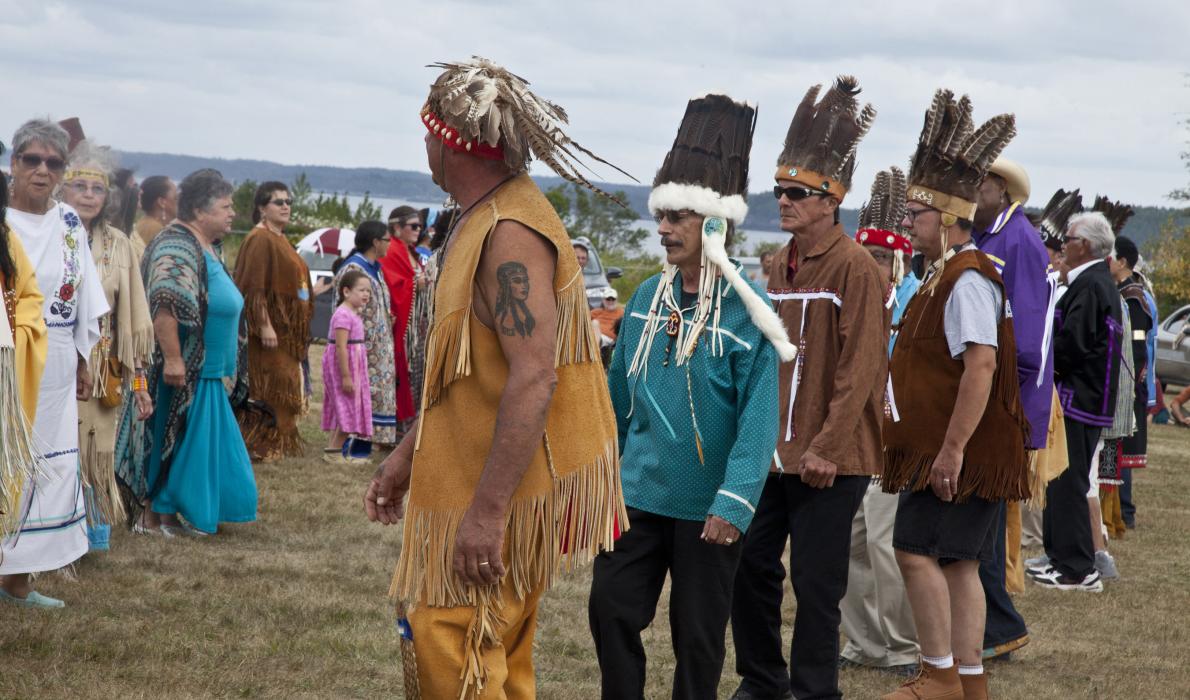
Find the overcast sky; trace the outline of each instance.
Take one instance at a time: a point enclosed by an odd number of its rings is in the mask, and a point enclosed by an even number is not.
[[[715,90],[760,105],[753,152],[752,191],[766,188],[793,110],[809,85],[854,73],[879,114],[860,150],[850,207],[859,206],[877,169],[908,163],[932,91],[941,86],[971,95],[978,122],[1000,112],[1015,112],[1019,134],[1005,153],[1028,169],[1038,207],[1059,187],[1077,187],[1139,204],[1170,205],[1164,194],[1190,180],[1179,154],[1190,137],[1183,123],[1190,111],[1190,2],[966,1],[924,0],[908,3],[867,0],[732,2],[503,0],[395,2],[388,0],[202,0],[0,0],[0,67],[3,77],[0,138],[8,143],[18,123],[33,115],[80,116],[90,137],[125,150],[264,159],[285,163],[383,167],[426,171],[422,127],[416,115],[435,73],[424,65],[479,54],[497,61],[531,81],[534,91],[569,110],[572,138],[648,183],[669,147],[689,97]],[[614,170],[596,170],[603,180],[624,181]]]

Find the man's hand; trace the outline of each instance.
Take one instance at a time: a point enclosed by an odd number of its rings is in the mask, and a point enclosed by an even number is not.
[[[709,543],[713,544],[729,546],[739,541],[740,537],[740,531],[728,522],[717,516],[708,515],[700,538]]]
[[[959,475],[961,470],[963,458],[962,453],[949,450],[944,446],[935,459],[932,465],[930,475],[930,486],[937,497],[943,501],[950,502],[957,496]]]
[[[92,378],[85,362],[80,360],[77,370],[76,377],[76,399],[80,401],[88,401],[91,397],[93,386]]]
[[[184,386],[185,380],[185,365],[180,356],[175,358],[167,358],[164,363],[163,374],[163,378],[166,384],[175,388],[180,388]]]
[[[832,462],[820,457],[810,450],[806,450],[800,460],[798,469],[802,482],[813,488],[824,488],[833,486],[837,471],[837,466]]]
[[[263,347],[270,349],[276,348],[278,344],[278,339],[275,331],[271,325],[261,328],[260,333],[261,343]]]
[[[505,514],[493,509],[486,509],[473,503],[464,516],[456,535],[453,568],[456,575],[464,583],[478,586],[495,584],[507,574],[502,558],[503,539],[506,526]]]
[[[396,524],[404,517],[404,499],[410,487],[412,462],[399,457],[398,450],[393,450],[381,463],[369,485],[364,498],[365,511],[369,520],[387,525]]]
[[[137,411],[137,421],[143,421],[149,418],[153,412],[153,400],[147,391],[137,391],[132,394]]]

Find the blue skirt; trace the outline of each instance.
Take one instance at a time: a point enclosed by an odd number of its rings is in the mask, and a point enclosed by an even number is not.
[[[222,380],[215,378],[201,378],[198,383],[188,414],[184,433],[176,450],[166,483],[152,501],[152,511],[161,514],[179,514],[198,530],[211,534],[215,533],[220,522],[251,522],[257,518],[257,489],[249,457],[227,396]],[[164,430],[164,420],[155,421],[158,445]]]

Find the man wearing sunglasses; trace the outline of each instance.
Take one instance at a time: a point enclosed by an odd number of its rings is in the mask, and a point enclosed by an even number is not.
[[[821,85],[810,89],[795,113],[778,165],[774,194],[778,199],[782,227],[793,239],[773,257],[768,292],[800,356],[779,370],[779,432],[776,453],[748,534],[735,584],[732,624],[740,683],[736,699],[801,697],[838,698],[839,606],[847,587],[852,522],[872,475],[880,473],[883,411],[887,364],[888,318],[884,302],[888,281],[870,254],[842,231],[837,211],[851,183],[857,145],[871,124],[875,109],[857,103],[859,87],[853,78],[841,77],[815,105]],[[790,577],[798,605],[788,668],[782,655],[781,608],[785,571],[781,561],[787,541],[791,541]]]

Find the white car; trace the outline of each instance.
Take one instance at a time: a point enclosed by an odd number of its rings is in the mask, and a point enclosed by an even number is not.
[[[1158,328],[1155,370],[1159,382],[1184,386],[1190,386],[1190,327],[1187,323],[1190,318],[1190,305],[1179,308],[1159,324]]]

